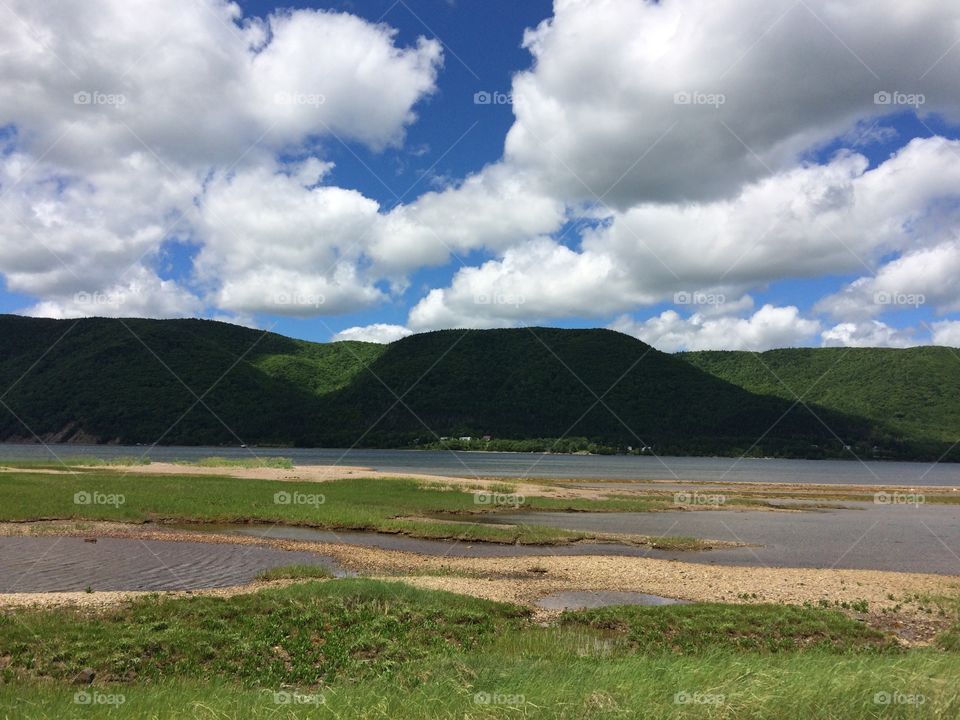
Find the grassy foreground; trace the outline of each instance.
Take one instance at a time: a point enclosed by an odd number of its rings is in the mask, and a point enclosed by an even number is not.
[[[413,537],[527,544],[558,544],[599,538],[599,534],[526,524],[513,527],[459,522],[458,518],[501,511],[528,510],[639,511],[665,505],[644,499],[570,500],[517,496],[505,485],[500,492],[470,493],[458,487],[400,479],[348,479],[319,483],[269,481],[205,475],[173,475],[126,474],[114,469],[99,468],[68,473],[0,472],[0,521],[21,521],[38,519],[236,523],[259,522],[301,525],[337,530],[362,530],[407,534]],[[704,544],[692,538],[653,538],[653,545],[695,550]],[[426,517],[443,513],[441,520]]]
[[[143,599],[95,616],[72,611],[21,611],[0,615],[0,644],[5,654],[0,675],[0,718],[110,717],[115,718],[544,718],[896,718],[957,717],[960,710],[956,678],[960,672],[960,654],[935,649],[905,651],[861,624],[831,611],[798,608],[708,605],[607,609],[566,614],[558,624],[541,628],[519,607],[388,583],[354,579],[305,583],[233,598]],[[71,685],[69,680],[86,667],[97,672],[93,685]]]

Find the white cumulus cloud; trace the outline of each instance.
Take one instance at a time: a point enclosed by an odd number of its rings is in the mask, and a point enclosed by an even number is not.
[[[392,324],[376,323],[365,326],[356,326],[348,328],[333,335],[332,342],[348,340],[387,344],[411,335],[412,331],[404,326]]]
[[[626,316],[617,319],[609,328],[632,335],[665,352],[688,350],[743,350],[760,351],[777,348],[805,345],[821,330],[818,321],[803,318],[795,306],[777,307],[767,304],[747,318],[731,316],[709,317],[697,313],[685,318],[672,309],[644,321],[636,321]]]

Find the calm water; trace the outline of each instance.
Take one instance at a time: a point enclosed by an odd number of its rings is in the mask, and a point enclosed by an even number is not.
[[[214,455],[233,457],[290,456],[296,464],[347,465],[370,467],[375,470],[470,476],[548,477],[590,480],[657,480],[751,482],[960,486],[960,464],[883,462],[739,459],[733,458],[689,458],[637,456],[580,456],[527,453],[497,453],[397,450],[281,449],[205,447],[171,447],[56,445],[52,446],[0,444],[0,459],[52,460],[82,456],[111,457],[145,455],[156,460],[193,460]]]
[[[960,506],[931,504],[909,505],[875,505],[871,503],[846,503],[851,508],[790,513],[746,510],[716,510],[640,513],[554,513],[496,514],[493,519],[505,523],[527,522],[573,530],[651,535],[687,536],[744,543],[750,546],[701,552],[676,552],[666,554],[673,559],[696,563],[746,566],[866,569],[960,575]]]
[[[249,583],[261,570],[295,564],[321,565],[337,575],[344,574],[332,558],[308,552],[289,551],[257,546],[111,538],[98,538],[94,544],[75,537],[19,537],[0,537],[0,593],[27,592],[78,591],[88,588],[99,591],[118,590],[182,590],[218,587]]]

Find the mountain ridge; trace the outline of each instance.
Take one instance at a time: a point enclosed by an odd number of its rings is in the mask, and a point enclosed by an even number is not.
[[[351,341],[314,343],[215,321],[86,318],[79,320],[50,320],[1,315],[0,324],[1,441],[63,442],[73,440],[149,444],[416,447],[459,436],[522,440],[576,436],[614,451],[648,447],[659,454],[743,454],[815,457],[858,456],[933,460],[949,450],[960,415],[960,361],[953,370],[938,353],[932,366],[926,355],[870,357],[868,381],[882,380],[885,366],[892,381],[911,377],[910,368],[937,375],[916,392],[877,393],[856,383],[856,366],[842,365],[847,394],[839,398],[843,385],[833,381],[806,406],[761,378],[756,354],[663,353],[630,336],[606,329],[571,330],[539,327],[498,330],[443,330],[413,335],[387,345]],[[797,387],[829,364],[828,349],[775,350],[768,363]],[[918,406],[937,384],[944,389],[933,412]]]

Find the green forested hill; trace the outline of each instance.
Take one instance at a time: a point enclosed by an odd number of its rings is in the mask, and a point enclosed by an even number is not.
[[[0,385],[6,392],[0,410],[0,438],[74,440],[89,438],[110,441],[175,444],[237,444],[244,442],[288,444],[306,441],[307,433],[300,419],[316,412],[318,393],[332,390],[349,382],[351,375],[362,367],[357,359],[382,353],[382,346],[365,343],[314,344],[219,322],[195,320],[92,319],[61,321],[0,316]]]
[[[317,344],[213,321],[92,319],[59,321],[0,315],[0,440],[185,444],[269,444],[311,446],[413,447],[463,435],[513,439],[580,437],[622,450],[650,445],[657,453],[784,455],[806,457],[843,456],[845,443],[865,457],[935,457],[948,448],[959,416],[958,369],[950,367],[943,352],[888,351],[895,360],[864,360],[859,370],[832,350],[786,351],[761,356],[798,393],[826,372],[807,397],[820,419],[764,378],[757,356],[745,353],[664,354],[629,336],[606,330],[563,330],[544,328],[478,331],[449,330],[411,336],[387,346],[355,342]],[[914,383],[912,372],[938,375]]]
[[[620,447],[650,445],[663,452],[709,452],[742,451],[763,435],[760,447],[771,453],[817,454],[812,446],[836,442],[810,413],[790,411],[790,404],[777,398],[754,395],[699,370],[632,337],[607,330],[567,330],[534,328],[515,330],[468,331],[448,330],[412,336],[394,343],[370,366],[371,372],[359,374],[351,384],[325,398],[328,417],[319,421],[324,436],[344,445],[355,428],[370,428],[367,438],[377,445],[406,444],[436,440],[435,435],[485,435],[510,438],[582,436]],[[868,442],[873,430],[860,420],[827,411],[830,423],[855,440]]]
[[[861,417],[886,426],[905,437],[952,443],[960,439],[960,355],[955,349],[942,347],[919,347],[907,349],[855,348],[784,349],[760,353],[715,351],[684,353],[679,356],[698,368],[752,392],[792,399],[800,396],[805,401]]]

